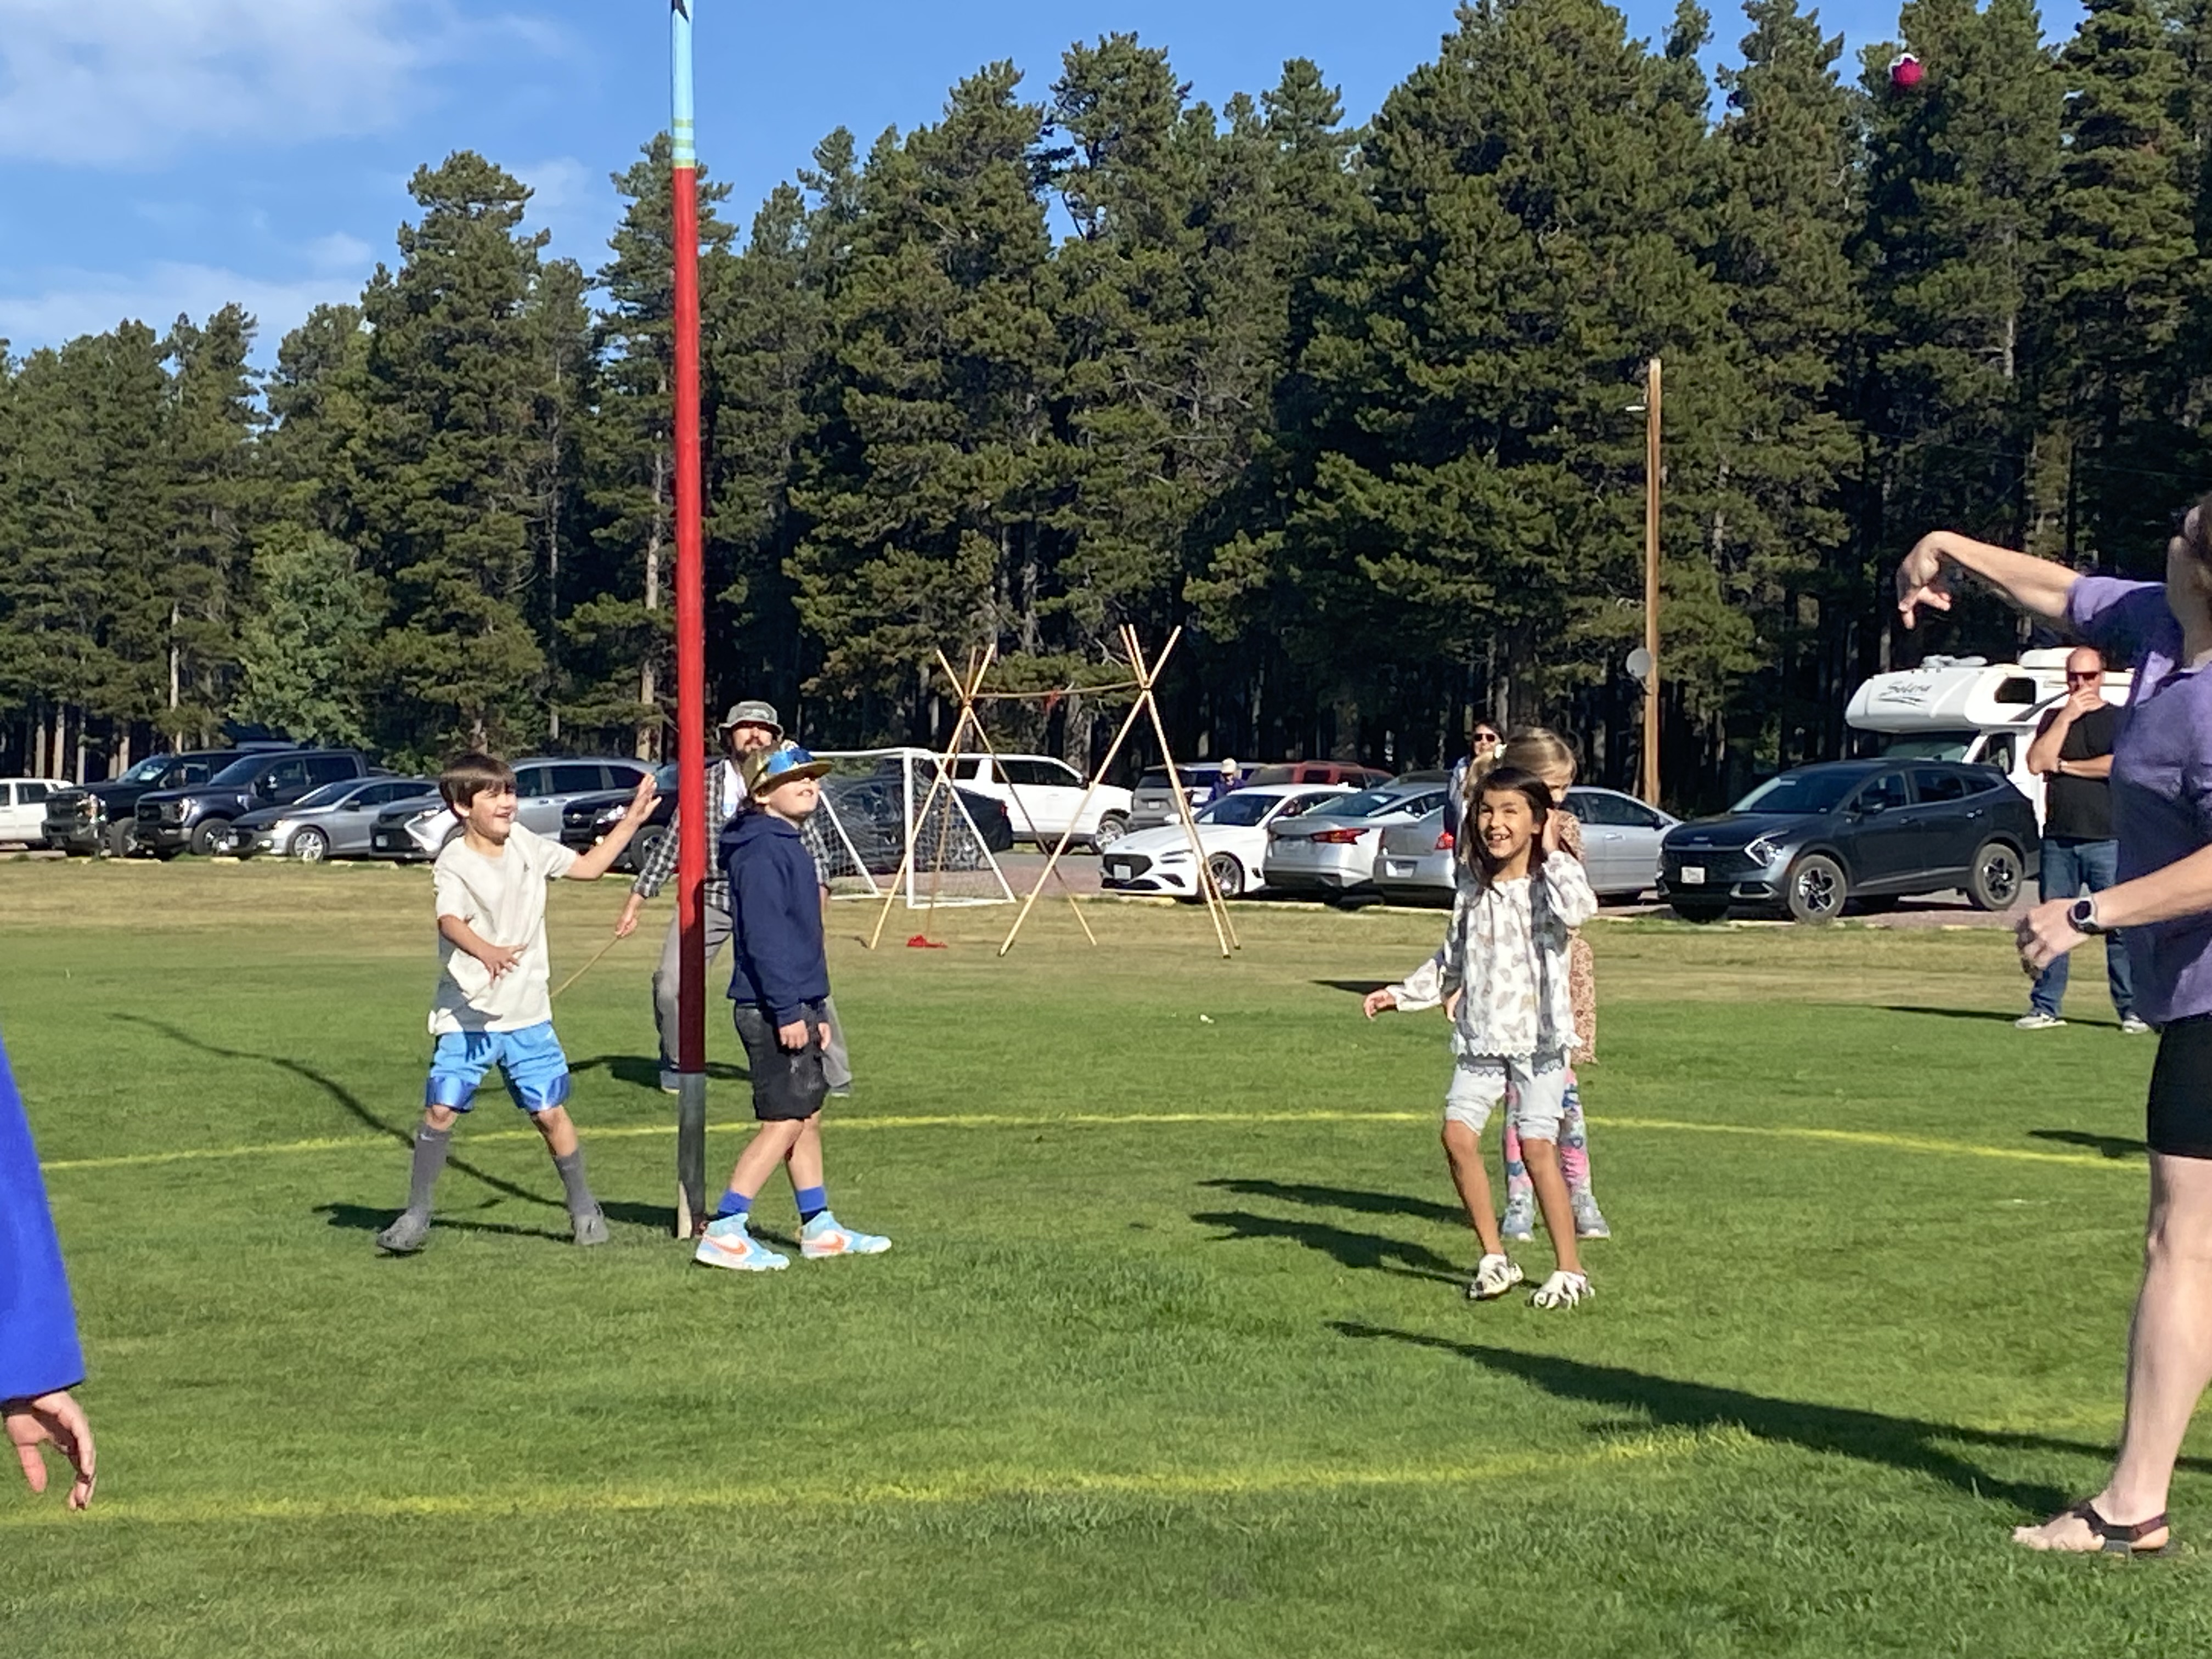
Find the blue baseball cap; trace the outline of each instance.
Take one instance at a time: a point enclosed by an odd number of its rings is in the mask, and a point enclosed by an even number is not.
[[[745,757],[744,777],[748,793],[756,799],[785,782],[799,778],[819,778],[833,769],[830,762],[818,760],[797,743],[788,740]]]

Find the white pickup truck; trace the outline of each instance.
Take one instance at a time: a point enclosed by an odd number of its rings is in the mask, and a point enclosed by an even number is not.
[[[1084,805],[1086,780],[1066,762],[1043,756],[963,754],[955,762],[952,779],[960,788],[1000,800],[1006,807],[1014,837],[1042,844],[1055,842],[1073,828],[1074,840],[1103,848],[1127,834],[1131,806],[1130,791],[1101,784]]]

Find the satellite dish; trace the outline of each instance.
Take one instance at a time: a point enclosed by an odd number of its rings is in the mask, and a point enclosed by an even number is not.
[[[1626,672],[1639,684],[1648,684],[1654,665],[1651,653],[1644,647],[1638,647],[1628,653],[1625,664]]]

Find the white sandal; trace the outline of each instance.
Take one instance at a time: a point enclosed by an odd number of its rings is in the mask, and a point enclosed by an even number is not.
[[[1530,1304],[1535,1308],[1549,1310],[1572,1307],[1594,1297],[1595,1291],[1585,1273],[1556,1270],[1531,1297]]]
[[[1524,1279],[1523,1270],[1504,1254],[1486,1254],[1480,1258],[1467,1291],[1468,1300],[1480,1302],[1495,1299],[1503,1296]]]

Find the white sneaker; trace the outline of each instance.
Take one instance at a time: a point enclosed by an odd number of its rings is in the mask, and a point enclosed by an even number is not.
[[[1468,1300],[1480,1302],[1500,1297],[1524,1279],[1523,1271],[1504,1254],[1486,1254],[1480,1258],[1467,1291]]]
[[[2128,1035],[2140,1035],[2148,1033],[2153,1028],[2138,1016],[2131,1012],[2121,1018],[2118,1027],[2121,1033]]]
[[[2021,1030],[2037,1030],[2057,1028],[2067,1024],[2063,1018],[2038,1011],[2032,1011],[2014,1022],[2014,1029]]]
[[[1586,1274],[1556,1269],[1542,1285],[1530,1297],[1532,1307],[1548,1310],[1573,1307],[1584,1301],[1594,1299],[1595,1292]]]

